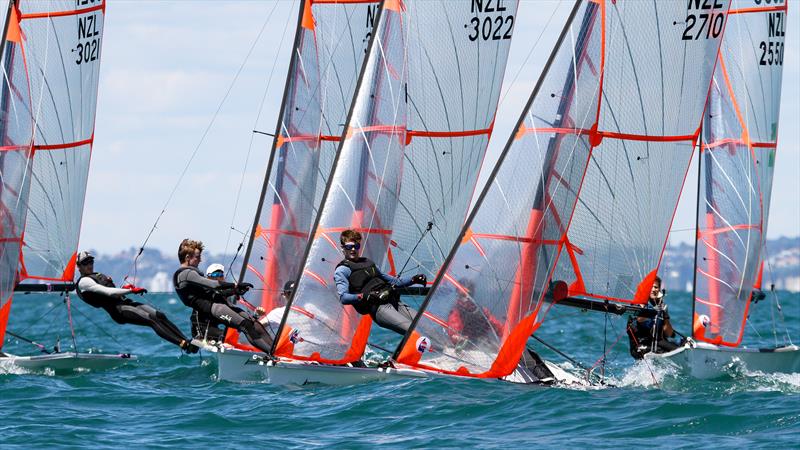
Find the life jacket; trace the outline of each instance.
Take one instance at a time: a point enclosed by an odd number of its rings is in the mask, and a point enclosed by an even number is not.
[[[78,279],[78,283],[76,285],[76,292],[82,300],[91,306],[98,308],[109,307],[118,302],[118,299],[95,292],[85,292],[80,289],[80,280],[86,277],[90,278],[100,285],[111,288],[116,287],[111,278],[104,274],[96,272],[88,275],[83,275]]]
[[[336,267],[343,266],[348,267],[351,271],[349,278],[349,293],[354,294],[361,294],[366,298],[371,293],[379,290],[388,286],[387,282],[380,278],[378,269],[374,262],[367,258],[362,257],[355,261],[351,261],[346,259],[340,262]],[[352,305],[360,314],[371,314],[372,306],[366,302],[359,302]]]

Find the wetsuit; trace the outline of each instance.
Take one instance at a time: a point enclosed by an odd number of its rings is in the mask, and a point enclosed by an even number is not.
[[[503,325],[486,307],[480,308],[470,300],[463,298],[457,300],[455,305],[448,316],[448,334],[453,342],[456,342],[463,338],[474,340],[501,336]]]
[[[120,324],[131,324],[150,327],[162,338],[174,344],[185,347],[189,342],[176,325],[169,320],[165,314],[148,305],[133,301],[123,297],[131,292],[129,289],[116,288],[111,278],[103,274],[97,273],[81,276],[77,284],[76,292],[83,301],[96,308],[102,308],[109,314],[114,321]]]
[[[334,279],[341,303],[345,305],[352,305],[361,315],[370,315],[376,324],[404,336],[418,312],[399,300],[399,295],[392,290],[383,300],[376,300],[376,293],[391,286],[398,287],[405,287],[413,284],[410,277],[393,277],[384,273],[369,259],[362,257],[354,261],[344,260],[337,265],[334,274]],[[362,299],[358,299],[360,294],[364,295]]]
[[[669,314],[665,311],[652,318],[647,318],[640,321],[639,318],[631,317],[628,321],[627,331],[629,338],[630,353],[633,358],[638,359],[642,359],[646,353],[652,352],[659,353],[664,353],[677,349],[678,345],[669,340],[664,334],[664,322],[669,319]],[[652,305],[648,304],[646,309],[654,309]]]
[[[257,348],[266,353],[270,351],[273,340],[262,324],[255,320],[243,310],[228,303],[226,298],[236,294],[236,285],[227,282],[207,279],[196,267],[180,267],[173,276],[173,280],[176,292],[183,303],[199,313],[244,333],[250,343]]]

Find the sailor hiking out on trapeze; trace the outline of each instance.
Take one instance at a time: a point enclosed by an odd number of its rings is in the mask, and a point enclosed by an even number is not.
[[[77,284],[76,292],[83,301],[91,306],[104,309],[114,321],[120,324],[131,324],[150,327],[161,337],[167,341],[179,346],[183,350],[189,353],[196,353],[198,348],[191,343],[174,323],[169,320],[165,314],[149,305],[133,301],[124,296],[131,294],[144,295],[148,290],[128,284],[120,288],[115,287],[113,281],[109,276],[94,271],[94,256],[85,250],[77,254],[76,265],[80,274]]]
[[[359,314],[370,315],[376,324],[399,334],[405,335],[417,312],[399,300],[399,293],[392,288],[397,287],[404,287],[416,284],[425,285],[427,280],[425,274],[418,274],[411,277],[393,277],[382,272],[372,260],[360,256],[362,236],[357,230],[345,230],[340,236],[341,246],[345,259],[338,264],[334,273],[334,279],[341,304],[352,306]]]
[[[269,353],[273,340],[266,330],[264,326],[241,309],[228,303],[227,298],[236,295],[242,295],[253,286],[248,283],[235,284],[228,282],[206,278],[197,267],[202,259],[201,255],[204,248],[202,242],[185,239],[180,243],[178,255],[182,266],[173,274],[173,281],[176,292],[183,303],[199,313],[211,317],[227,326],[243,332],[252,345],[265,353]]]

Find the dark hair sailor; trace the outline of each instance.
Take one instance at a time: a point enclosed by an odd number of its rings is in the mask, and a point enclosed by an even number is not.
[[[125,285],[121,288],[116,288],[112,280],[109,276],[94,271],[94,256],[87,251],[82,251],[77,255],[76,264],[80,274],[76,287],[77,294],[83,301],[91,306],[104,309],[114,321],[120,324],[131,324],[150,327],[161,337],[190,353],[196,352],[198,348],[190,343],[177,326],[169,320],[164,313],[152,307],[126,298],[127,294],[135,294],[144,295],[148,290],[130,285]]]
[[[334,273],[334,279],[341,304],[350,305],[359,313],[363,315],[370,315],[377,325],[402,335],[406,333],[417,312],[399,299],[399,294],[392,288],[409,286],[413,284],[425,284],[427,280],[425,274],[418,274],[411,277],[393,277],[382,272],[373,261],[359,255],[360,253],[362,236],[357,230],[345,230],[340,236],[340,242],[345,259],[338,264]]]

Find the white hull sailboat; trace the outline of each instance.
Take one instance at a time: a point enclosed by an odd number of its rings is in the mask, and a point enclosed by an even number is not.
[[[661,354],[647,353],[644,358],[653,361],[668,361],[678,366],[685,374],[700,379],[712,379],[730,375],[732,371],[745,370],[749,372],[774,373],[800,373],[800,347],[793,345],[774,348],[759,349],[723,347],[703,342],[690,341],[683,346],[670,352]]]
[[[68,372],[109,370],[137,361],[136,355],[124,354],[66,353],[52,353],[52,354],[28,356],[18,356],[7,354],[0,356],[0,368],[11,366],[19,367],[30,371],[52,370],[58,373]]]

